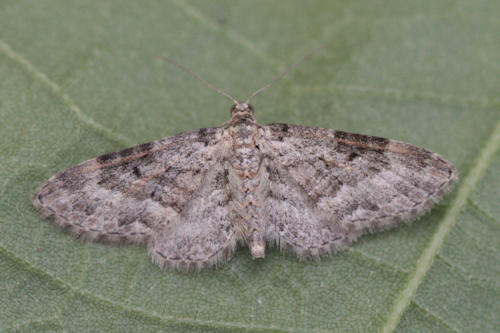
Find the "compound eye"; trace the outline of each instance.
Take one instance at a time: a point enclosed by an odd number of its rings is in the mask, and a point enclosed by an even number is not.
[[[251,112],[254,113],[254,107],[250,104],[248,104],[248,107]]]
[[[236,106],[238,105],[235,104],[231,107],[230,112],[231,114],[236,110]]]

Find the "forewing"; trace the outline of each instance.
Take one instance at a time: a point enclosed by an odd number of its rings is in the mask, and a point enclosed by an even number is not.
[[[184,133],[105,155],[89,160],[64,171],[51,178],[48,182],[41,186],[33,197],[33,202],[43,217],[52,217],[55,222],[75,235],[92,240],[139,242],[144,242],[158,229],[176,218],[194,193],[200,186],[207,171],[217,160],[217,155],[221,148],[219,145],[222,128],[212,128]]]
[[[437,154],[408,144],[393,140],[324,129],[282,124],[273,124],[265,127],[265,139],[262,144],[264,152],[277,168],[303,190],[305,199],[310,203],[323,225],[336,225],[341,230],[346,230],[344,236],[352,240],[365,231],[372,232],[387,229],[402,221],[411,221],[423,214],[446,192],[450,190],[457,178],[457,173],[453,165]],[[281,221],[292,225],[301,221]]]

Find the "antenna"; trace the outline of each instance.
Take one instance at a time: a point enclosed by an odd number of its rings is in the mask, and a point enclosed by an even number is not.
[[[308,53],[301,58],[293,64],[285,69],[280,75],[276,77],[269,83],[261,88],[257,90],[247,99],[245,103],[249,103],[250,99],[251,99],[261,92],[272,86],[276,82],[282,78],[288,73],[312,55],[322,49],[326,47],[326,45],[321,45]],[[185,72],[189,74],[200,81],[205,85],[211,89],[228,98],[236,104],[240,103],[233,97],[220,89],[209,83],[200,76],[192,71],[186,67],[178,63],[172,59],[165,57],[159,57],[162,59],[176,66]]]
[[[236,104],[238,104],[238,102],[235,98],[218,88],[209,83],[200,76],[197,74],[193,72],[186,67],[169,58],[163,57],[159,57],[162,59],[173,64],[174,65],[178,67],[182,70],[186,72],[195,78],[199,80],[208,87],[214,90],[220,94],[228,98],[234,102]]]
[[[261,88],[257,90],[253,93],[251,95],[247,100],[246,103],[249,103],[250,99],[251,99],[261,92],[272,86],[273,84],[282,78],[288,73],[312,55],[319,51],[320,50],[326,47],[326,45],[322,45],[314,49],[305,55],[303,57],[287,68],[278,76],[274,78],[271,82]]]

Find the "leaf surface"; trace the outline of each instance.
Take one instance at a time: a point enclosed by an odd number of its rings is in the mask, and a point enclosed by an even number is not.
[[[266,1],[77,1],[48,1],[0,1],[0,300],[0,330],[10,331],[234,331],[429,331],[444,332],[498,331],[500,264],[500,152],[500,77],[499,1],[332,1],[294,1],[270,3]],[[438,152],[454,163],[462,176],[456,190],[424,217],[413,224],[363,238],[349,249],[319,262],[303,262],[273,249],[265,260],[253,262],[247,249],[240,248],[231,262],[215,270],[194,274],[164,272],[151,263],[144,248],[84,243],[74,239],[37,215],[29,200],[37,187],[58,171],[101,154],[188,130],[218,125],[229,118],[230,102],[158,57],[170,56],[237,98],[245,98],[320,43],[327,47],[306,61],[284,79],[254,99],[256,117],[261,123],[282,122],[318,126],[398,139]]]

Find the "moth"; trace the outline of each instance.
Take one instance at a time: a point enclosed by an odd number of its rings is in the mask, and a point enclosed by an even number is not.
[[[301,259],[316,259],[346,247],[363,234],[381,231],[394,227],[402,221],[409,222],[419,217],[452,188],[458,177],[455,167],[438,154],[395,140],[321,128],[282,124],[261,125],[254,120],[254,109],[248,100],[271,85],[308,56],[307,55],[286,70],[268,85],[254,92],[246,102],[240,102],[174,61],[166,59],[202,81],[206,85],[232,100],[231,119],[220,126],[183,133],[91,159],[59,173],[40,186],[31,200],[43,218],[51,217],[57,224],[76,236],[91,241],[145,243],[154,262],[162,267],[184,271],[197,270],[227,262],[233,255],[238,243],[247,244],[253,259],[265,257],[266,245],[276,244],[281,250],[293,253]]]

